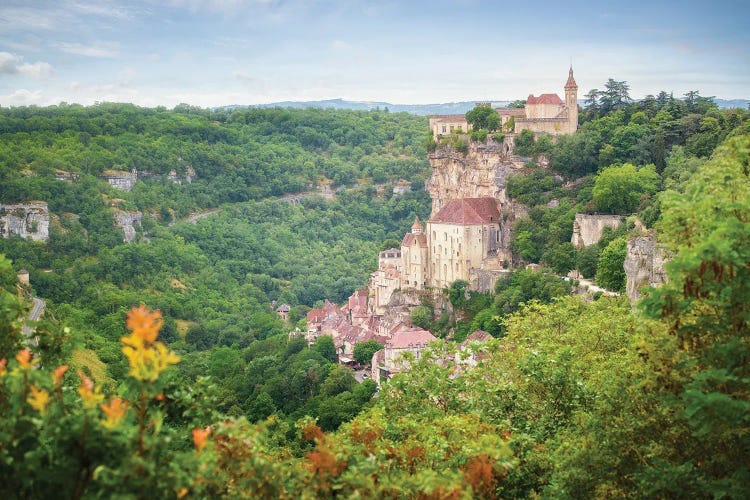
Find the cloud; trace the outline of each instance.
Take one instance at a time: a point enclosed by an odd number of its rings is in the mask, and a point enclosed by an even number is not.
[[[258,6],[271,6],[280,3],[278,0],[169,0],[167,3],[172,6],[179,8],[186,8],[192,11],[205,10],[224,12],[235,12],[244,8]]]
[[[94,3],[90,2],[72,1],[65,2],[66,9],[68,9],[84,15],[92,15],[117,19],[122,20],[130,19],[132,17],[130,12],[124,7],[111,2],[101,1]]]
[[[19,89],[7,95],[0,95],[0,104],[7,106],[21,106],[37,104],[46,104],[43,100],[42,92],[39,90],[32,91],[27,89]]]
[[[90,57],[110,58],[116,56],[118,46],[115,44],[103,42],[94,45],[90,45],[74,42],[60,42],[54,45],[63,52]]]
[[[7,52],[0,52],[0,75],[14,75],[18,74],[40,80],[48,78],[52,75],[52,66],[48,63],[44,62],[26,63],[22,63],[23,57]]]

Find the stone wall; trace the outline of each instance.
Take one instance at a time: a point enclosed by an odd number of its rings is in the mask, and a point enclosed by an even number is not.
[[[482,292],[494,292],[495,285],[499,278],[510,273],[510,270],[504,269],[497,269],[499,270],[473,268],[470,272],[469,279],[469,286],[470,290]]]
[[[128,211],[116,210],[114,214],[114,226],[122,230],[124,236],[123,240],[125,243],[129,243],[135,240],[137,235],[137,228],[141,229],[142,213],[139,211],[132,212]]]
[[[46,202],[36,201],[23,204],[0,205],[0,233],[5,238],[15,235],[36,241],[47,241],[49,237],[50,216]]]
[[[616,215],[602,215],[576,214],[573,226],[573,232],[571,242],[576,248],[582,248],[596,243],[601,239],[605,226],[614,229],[619,227],[622,222],[623,217]]]
[[[626,294],[633,303],[640,298],[639,289],[644,286],[657,286],[666,282],[667,278],[664,267],[665,261],[663,250],[658,245],[655,236],[640,236],[628,239],[626,257],[624,263],[624,268],[626,275]]]

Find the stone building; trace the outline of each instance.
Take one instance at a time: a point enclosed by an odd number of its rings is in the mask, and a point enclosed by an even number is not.
[[[378,385],[396,374],[409,369],[409,362],[404,359],[404,353],[410,353],[414,356],[415,360],[419,359],[423,350],[428,347],[430,342],[437,340],[431,333],[420,328],[400,324],[391,334],[390,338],[386,341],[384,349],[375,353],[371,362],[372,370],[372,378]]]
[[[497,251],[500,241],[500,226],[501,216],[494,198],[464,198],[450,201],[438,213],[430,218],[427,223],[428,247],[429,254],[428,281],[431,286],[439,288],[449,287],[456,280],[469,281],[471,269],[484,267],[487,258],[497,260]]]
[[[536,135],[547,134],[554,136],[572,134],[577,130],[578,124],[577,84],[573,76],[573,70],[572,65],[569,70],[569,75],[564,87],[565,100],[564,101],[555,93],[545,93],[538,96],[531,94],[527,97],[525,108],[500,108],[496,109],[501,118],[501,125],[505,128],[512,117],[514,125],[512,133],[517,134],[527,129]],[[445,135],[468,132],[471,127],[466,121],[465,115],[432,115],[429,120],[430,128],[435,139]]]
[[[436,139],[440,136],[449,135],[455,133],[467,133],[471,128],[466,119],[465,115],[434,115],[429,117],[429,125],[433,135]]]
[[[418,290],[423,289],[428,283],[428,268],[429,262],[427,237],[424,233],[423,228],[418,216],[412,225],[411,232],[406,234],[402,240],[401,249],[401,279],[405,288],[414,288]]]

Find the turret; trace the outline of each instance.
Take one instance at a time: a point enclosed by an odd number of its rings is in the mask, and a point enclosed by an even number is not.
[[[418,217],[417,215],[411,229],[412,234],[422,234],[423,232],[423,227]]]
[[[565,92],[565,102],[567,110],[569,133],[573,133],[577,130],[578,124],[578,114],[577,95],[578,87],[573,75],[572,65],[569,70],[569,76],[564,88]]]

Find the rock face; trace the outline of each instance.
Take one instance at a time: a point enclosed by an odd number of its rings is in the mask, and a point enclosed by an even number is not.
[[[622,217],[617,215],[600,215],[576,214],[573,226],[573,232],[571,242],[576,248],[582,248],[596,243],[601,239],[605,226],[614,229],[619,227],[622,222]]]
[[[510,154],[508,144],[488,141],[488,143],[470,142],[466,155],[450,147],[440,147],[428,157],[433,170],[431,178],[426,182],[426,190],[430,193],[432,200],[432,215],[436,214],[449,201],[454,199],[492,197],[502,204],[507,203],[506,178],[510,174],[522,171],[524,167],[522,162]]]
[[[0,234],[6,238],[12,235],[17,235],[23,238],[30,239],[36,241],[47,241],[49,237],[50,216],[46,202],[36,201],[23,204],[0,205]]]
[[[667,281],[664,267],[665,261],[663,251],[657,244],[656,238],[652,236],[638,236],[628,240],[626,257],[624,263],[624,268],[626,275],[626,294],[633,303],[640,298],[639,289],[644,286],[657,286]]]
[[[129,243],[135,240],[137,235],[136,225],[140,229],[142,218],[142,213],[138,211],[130,212],[128,211],[116,210],[114,214],[114,225],[122,230],[124,235],[123,242]]]
[[[111,170],[106,170],[99,176],[105,180],[114,188],[126,191],[131,191],[138,177],[138,172],[134,168],[131,172]]]

